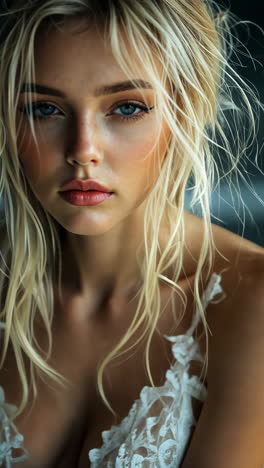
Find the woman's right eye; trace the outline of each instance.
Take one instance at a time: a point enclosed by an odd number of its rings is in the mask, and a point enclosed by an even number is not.
[[[39,103],[32,103],[32,106],[26,105],[19,107],[19,111],[23,114],[27,116],[29,118],[38,119],[36,120],[46,119],[59,115],[61,115],[61,111],[59,111],[59,109],[53,105],[48,103],[41,102]],[[58,111],[60,113],[54,113],[54,111]]]

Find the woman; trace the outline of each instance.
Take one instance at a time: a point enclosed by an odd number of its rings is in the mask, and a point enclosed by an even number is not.
[[[212,152],[220,143],[233,163],[221,125],[223,114],[222,97],[226,66],[224,34],[225,17],[216,14],[209,2],[197,0],[114,0],[110,1],[76,0],[18,0],[5,3],[1,43],[1,190],[5,215],[1,233],[1,417],[2,426],[0,452],[3,466],[34,467],[108,467],[259,468],[264,459],[261,436],[264,424],[262,354],[264,350],[263,257],[262,249],[210,224],[209,199],[214,169]],[[194,183],[194,199],[200,202],[203,219],[184,213],[184,192],[191,175]],[[249,113],[251,107],[242,92]]]

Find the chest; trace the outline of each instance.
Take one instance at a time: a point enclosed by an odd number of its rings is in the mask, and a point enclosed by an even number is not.
[[[125,357],[116,360],[107,366],[103,383],[103,388],[108,401],[111,406],[117,415],[112,414],[102,401],[97,389],[96,374],[90,385],[87,386],[86,395],[86,400],[81,411],[79,424],[69,432],[69,436],[61,452],[61,457],[55,468],[69,468],[73,466],[80,468],[89,466],[88,457],[88,453],[91,449],[100,447],[102,443],[101,435],[102,431],[108,430],[114,425],[118,425],[129,412],[135,400],[138,399],[141,391],[144,386],[149,386],[150,384],[145,368],[144,355],[144,343]],[[155,385],[160,386],[164,383],[166,370],[170,367],[172,359],[170,352],[170,345],[167,347],[159,338],[154,337],[150,353],[150,364],[151,372]]]
[[[118,426],[123,419],[127,416],[135,400],[139,398],[140,393],[143,387],[150,384],[145,372],[144,366],[139,367],[136,363],[131,361],[119,367],[119,375],[112,375],[111,384],[103,386],[108,400],[112,407],[117,413],[114,417],[101,401],[100,397],[97,394],[92,397],[86,411],[82,411],[76,421],[76,425],[69,432],[68,437],[61,451],[59,459],[54,466],[54,468],[87,468],[89,465],[88,454],[91,449],[100,448],[102,444],[102,439],[101,435],[103,431],[108,430],[114,425]],[[153,371],[152,375],[155,383],[160,386],[164,384],[165,378],[165,373],[169,366],[163,362],[164,366],[160,368],[162,372]],[[195,419],[198,420],[202,407],[202,402],[192,398],[192,408]],[[201,369],[193,367],[190,371],[190,375],[198,375]],[[134,355],[134,361],[137,360]],[[163,363],[160,359],[159,363]]]
[[[79,431],[75,429],[71,431],[68,441],[65,444],[61,454],[61,458],[54,468],[68,468],[75,466],[78,468],[86,468],[89,466],[88,453],[91,449],[102,447],[102,439],[101,435],[103,431],[108,430],[114,425],[119,425],[122,420],[127,416],[133,404],[139,397],[141,391],[144,386],[151,386],[146,370],[144,357],[145,343],[143,343],[123,358],[116,360],[111,364],[107,368],[104,381],[104,388],[105,394],[111,406],[116,413],[116,417],[107,409],[96,390],[96,375],[92,384],[87,390],[86,395],[91,395],[86,414],[82,425],[80,421],[78,427]],[[151,346],[149,360],[151,372],[155,386],[162,386],[165,381],[165,376],[166,372],[171,366],[174,361],[171,350],[171,343],[163,339],[158,335],[154,335]],[[192,408],[195,419],[198,420],[202,407],[202,402],[196,399],[192,399]],[[195,375],[199,376],[201,371],[201,364],[196,361],[192,361],[189,370],[190,375]],[[179,335],[184,330],[179,329]],[[91,394],[91,387],[95,390]]]
[[[129,315],[133,316],[133,309],[127,311],[127,320],[121,320],[118,316],[91,326],[90,322],[65,320],[64,325],[59,321],[55,322],[53,332],[53,350],[49,364],[71,382],[71,387],[65,390],[57,390],[38,380],[38,397],[30,413],[24,414],[16,421],[19,432],[23,434],[26,446],[32,455],[31,461],[34,466],[56,468],[89,467],[88,450],[101,446],[101,433],[122,420],[128,413],[143,387],[150,384],[145,365],[144,355],[146,342],[142,341],[124,356],[107,365],[104,381],[104,390],[108,400],[117,415],[115,418],[102,402],[97,386],[97,374],[98,366],[104,356],[109,352],[124,333],[129,323]],[[166,371],[173,361],[170,343],[162,338],[162,334],[172,334],[171,323],[167,316],[160,324],[160,334],[154,335],[150,349],[149,360],[152,377],[156,386],[163,385]],[[6,365],[6,373],[1,382],[5,389],[6,397],[10,403],[18,404],[22,394],[17,392],[19,381],[14,359],[10,353]],[[185,333],[191,318],[186,315],[177,330],[176,334]],[[193,399],[193,411],[197,420],[201,409],[201,403]],[[199,375],[201,369],[194,361],[190,369],[190,374]],[[39,341],[45,349],[44,336],[39,333]],[[136,335],[127,345],[135,343]],[[29,468],[26,463],[22,468]],[[32,403],[32,395],[28,400]]]

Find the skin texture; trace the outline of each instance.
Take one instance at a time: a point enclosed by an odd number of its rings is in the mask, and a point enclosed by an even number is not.
[[[160,129],[156,119],[157,108],[145,113],[136,108],[135,112],[143,116],[138,120],[125,121],[121,119],[121,105],[130,100],[152,107],[154,103],[154,89],[132,90],[101,96],[94,94],[97,87],[128,80],[116,63],[109,48],[104,45],[98,32],[92,28],[78,34],[73,34],[75,23],[70,20],[60,31],[53,29],[39,31],[36,51],[36,83],[60,90],[66,97],[38,94],[32,94],[32,100],[50,104],[38,109],[37,114],[46,113],[55,114],[48,118],[35,121],[38,149],[34,142],[27,119],[22,110],[25,103],[25,92],[20,95],[20,111],[17,117],[20,128],[18,136],[19,153],[28,182],[40,203],[67,231],[63,263],[68,288],[63,307],[57,309],[54,360],[57,370],[72,379],[82,394],[74,393],[65,394],[61,402],[61,413],[45,387],[40,396],[37,409],[28,425],[23,421],[18,426],[30,447],[32,430],[36,436],[34,467],[52,466],[43,462],[45,454],[58,454],[57,436],[61,433],[61,445],[80,428],[80,417],[87,433],[78,467],[87,467],[87,450],[100,445],[100,431],[111,426],[109,415],[96,399],[95,372],[104,352],[109,350],[126,329],[135,308],[127,306],[127,299],[140,278],[135,254],[142,238],[142,223],[146,195],[157,179],[155,158],[163,158],[169,136],[169,129],[163,123],[157,149],[153,146]],[[263,402],[264,382],[261,361],[264,352],[263,321],[263,250],[220,228],[213,228],[217,249],[213,271],[223,272],[222,285],[228,299],[218,305],[212,304],[207,311],[208,324],[214,335],[209,344],[208,397],[181,468],[258,468],[264,458],[261,440],[255,436],[264,432]],[[120,413],[125,417],[142,387],[148,383],[142,363],[142,351],[137,347],[138,359],[129,359],[121,369],[113,366],[109,388]],[[114,194],[108,201],[94,207],[75,207],[62,200],[58,192],[63,184],[73,178],[93,179],[107,186]],[[202,238],[202,224],[199,218],[186,214],[186,249],[183,267],[189,279],[182,285],[191,304],[192,282]],[[155,381],[161,383],[169,364],[159,345],[154,343],[152,361]],[[6,378],[6,390],[16,400],[13,370],[10,364],[9,386]],[[173,322],[164,317],[162,333],[172,334]],[[140,63],[137,67],[137,74],[132,78],[149,80]],[[192,308],[186,310],[186,320],[176,332],[185,333]],[[67,452],[65,458],[56,468],[70,468]],[[104,302],[104,319],[100,318],[102,298],[107,294],[108,302]],[[38,431],[38,421],[45,419],[45,430]],[[87,421],[81,402],[89,405]],[[87,319],[98,315],[97,321],[83,320],[78,324],[80,317]],[[248,328],[249,310],[252,327]],[[256,389],[254,398],[247,398]],[[87,342],[92,352],[87,353]],[[56,437],[50,437],[52,428]],[[128,375],[136,378],[123,379]],[[164,305],[167,297],[164,292]]]
[[[21,112],[17,115],[21,125],[18,137],[19,152],[26,176],[34,193],[42,205],[68,232],[69,257],[75,252],[78,270],[81,274],[81,283],[85,289],[92,278],[91,288],[96,289],[104,283],[107,290],[113,284],[118,296],[129,282],[135,282],[138,275],[138,269],[135,259],[135,250],[142,237],[142,224],[145,198],[158,176],[154,158],[163,157],[169,135],[169,129],[163,124],[158,144],[154,147],[155,140],[160,129],[156,119],[157,113],[156,109],[146,112],[136,105],[153,107],[155,93],[153,89],[130,90],[101,96],[95,95],[95,90],[101,86],[127,81],[127,77],[120,69],[111,53],[110,48],[105,46],[98,32],[93,28],[77,34],[73,34],[75,23],[71,20],[60,31],[53,29],[39,33],[36,50],[36,83],[61,90],[65,98],[31,93],[33,102],[40,101],[47,104],[35,111],[35,116],[50,114],[48,118],[35,121],[39,154],[31,133],[27,117],[23,111],[26,101],[26,93],[21,94],[19,105]],[[74,178],[86,179],[91,178],[106,186],[114,193],[111,198],[96,206],[81,207],[73,206],[62,199],[58,193],[63,184]],[[124,120],[126,108],[121,106],[130,101],[135,102],[128,120]],[[132,78],[148,80],[146,72],[135,62],[141,74]],[[131,115],[141,117],[133,121]],[[89,262],[89,267],[83,268]]]

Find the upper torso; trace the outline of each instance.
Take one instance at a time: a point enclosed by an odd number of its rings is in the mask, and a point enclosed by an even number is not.
[[[62,306],[55,302],[53,333],[53,349],[50,364],[73,383],[72,389],[67,390],[50,388],[38,379],[38,398],[28,419],[24,418],[30,406],[15,422],[19,432],[24,436],[25,446],[32,455],[31,460],[17,464],[18,468],[38,467],[43,468],[83,468],[89,466],[88,451],[102,445],[101,433],[115,424],[119,424],[128,414],[143,387],[150,385],[145,369],[144,360],[144,340],[129,353],[108,366],[104,383],[105,394],[118,416],[116,420],[102,402],[96,387],[97,371],[98,365],[102,359],[112,348],[127,328],[135,311],[135,304],[117,304],[115,312],[110,314],[105,310],[101,310],[99,314],[86,314],[88,305],[78,296],[66,295]],[[174,317],[169,307],[160,317],[158,326],[162,335],[154,334],[150,355],[150,366],[155,386],[163,386],[166,376],[166,372],[175,362],[171,343],[161,335],[177,336],[184,335],[190,326],[193,316],[191,285],[194,278],[190,275],[185,286],[189,301],[183,320],[176,326]],[[7,402],[18,405],[21,397],[19,376],[10,350],[4,367],[1,371],[0,382],[4,389]],[[223,250],[231,261],[233,267],[236,262],[238,274],[235,279],[227,279],[223,288],[229,294],[236,286],[241,271],[248,269],[237,261],[238,249],[231,245],[239,241],[234,235],[228,245],[224,235],[222,243],[228,247]],[[202,368],[201,362],[191,361],[188,371],[190,377],[194,375],[199,376]],[[203,401],[198,399],[191,399],[196,421],[202,409]],[[218,312],[209,307],[206,318],[210,328]],[[214,271],[221,273],[228,266],[222,259],[215,263]],[[40,326],[38,336],[39,342],[45,350],[46,342]],[[201,354],[205,354],[205,335],[199,339]],[[177,316],[182,313],[180,300],[176,299]],[[254,259],[254,248],[258,256],[257,248],[252,247],[253,254],[249,253],[249,257]],[[198,337],[203,330],[201,322],[198,326]],[[163,303],[166,303],[167,294],[164,288]],[[205,378],[205,387],[209,384]]]
[[[81,313],[84,304],[77,298],[65,301],[65,310],[56,311],[58,316],[65,315],[64,323],[55,320],[53,333],[54,345],[52,356],[52,364],[55,369],[73,382],[73,389],[53,392],[42,381],[38,382],[38,398],[29,418],[25,421],[25,413],[16,420],[16,427],[24,437],[25,446],[31,454],[32,466],[28,461],[19,463],[18,467],[36,466],[54,468],[69,468],[75,466],[80,468],[89,467],[88,451],[102,445],[101,432],[119,423],[128,413],[143,387],[150,385],[145,369],[144,360],[144,341],[123,359],[119,359],[109,366],[106,374],[112,378],[104,380],[104,389],[111,405],[118,415],[116,420],[101,401],[96,388],[96,369],[101,359],[112,347],[115,342],[124,332],[134,312],[133,304],[126,308],[126,319],[122,318],[120,309],[115,316],[106,317],[101,321],[83,319]],[[150,362],[154,383],[158,387],[164,384],[166,371],[173,365],[175,359],[172,353],[172,344],[161,335],[177,336],[184,334],[190,326],[192,319],[192,306],[189,311],[175,330],[175,322],[169,309],[160,319],[159,328],[162,335],[155,334],[151,345]],[[17,391],[19,387],[19,379],[15,366],[14,358],[10,352],[5,366],[6,370],[1,376],[1,384],[4,388],[6,399],[9,403],[18,405],[20,395]],[[191,399],[195,418],[198,419],[203,403],[197,399]],[[189,371],[190,375],[200,375],[201,363],[192,361]],[[67,309],[73,308],[79,320],[74,321],[66,319],[71,315]],[[200,344],[201,350],[205,351],[205,342],[201,339]],[[43,343],[40,332],[40,343]],[[165,291],[163,301],[167,297]],[[110,335],[109,329],[114,330]]]

